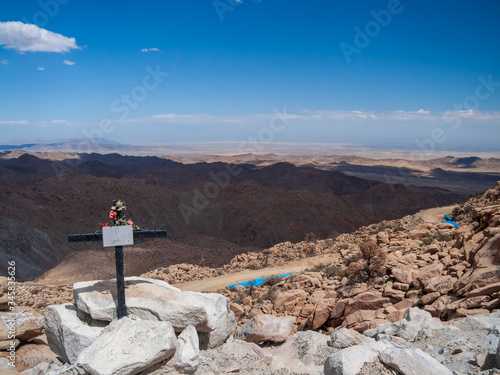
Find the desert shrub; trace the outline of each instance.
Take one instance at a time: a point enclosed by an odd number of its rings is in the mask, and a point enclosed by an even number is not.
[[[315,234],[313,232],[309,232],[311,233],[306,234],[304,241],[308,243],[317,243],[317,240]]]
[[[345,257],[343,260],[344,265],[347,267],[352,263],[354,262],[358,262],[360,258],[359,257],[358,255],[354,254],[353,254],[348,257]]]
[[[378,229],[377,227],[378,232],[383,231],[385,229],[389,229],[392,227],[386,223],[382,222],[381,222],[378,227]]]
[[[313,256],[316,252],[316,246],[312,243],[310,243],[306,245],[301,249],[301,253],[305,255],[306,256]]]
[[[243,300],[246,296],[246,293],[244,291],[240,290],[238,291],[237,291],[236,295],[232,300],[234,303],[241,304]]]
[[[249,281],[248,282],[248,293],[251,297],[255,291],[257,282],[255,281],[257,280],[251,280]]]
[[[342,271],[341,269],[340,275],[342,278],[347,277],[345,278],[349,278],[349,270],[347,269],[343,269]]]
[[[359,282],[366,281],[367,277],[363,264],[360,262],[354,262],[350,263],[346,270],[348,275],[349,283],[350,284],[356,283]]]
[[[383,276],[386,272],[385,262],[386,260],[386,255],[375,242],[362,242],[360,245],[360,257],[359,261],[353,262],[350,263],[347,269],[349,273],[349,281],[352,283],[364,281],[367,281],[372,278]]]
[[[404,228],[400,225],[397,226],[394,228],[393,229],[394,234],[396,232],[404,231]]]
[[[329,264],[325,264],[321,263],[309,268],[305,269],[306,272],[323,272],[327,277],[332,278],[338,276],[340,276],[341,273],[339,267],[333,264],[327,265]]]
[[[307,268],[303,271],[307,272],[322,272],[326,270],[327,266],[326,264],[321,263],[313,266],[313,267]]]
[[[446,242],[451,241],[453,237],[451,234],[443,234],[439,232],[438,232],[437,236],[437,240],[439,241]]]
[[[428,235],[422,239],[422,246],[427,246],[431,244],[434,240],[436,237],[432,235]]]
[[[277,289],[273,288],[269,288],[266,293],[265,293],[259,297],[258,302],[261,303],[265,300],[269,300],[269,301],[273,302],[277,291]]]
[[[325,271],[324,271],[327,277],[331,278],[335,277],[340,276],[341,273],[340,268],[335,265],[332,264],[328,266]]]
[[[366,263],[366,270],[368,274],[368,277],[382,276],[386,272],[385,265],[386,255],[375,242],[365,242],[360,245],[360,249],[361,255],[363,259]]]
[[[263,266],[259,264],[252,264],[248,266],[248,269],[253,270],[258,270],[263,268]]]
[[[261,286],[268,286],[266,285],[272,286],[278,283],[284,279],[278,276],[274,275],[272,276],[266,277],[262,283],[261,282]]]

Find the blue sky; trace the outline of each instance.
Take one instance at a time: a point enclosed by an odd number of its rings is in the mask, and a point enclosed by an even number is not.
[[[3,0],[0,6],[0,143],[23,141],[99,137],[126,143],[224,141],[241,141],[253,136],[276,142],[322,142],[423,147],[426,141],[438,149],[498,149],[500,130],[500,3],[496,1],[454,1],[406,0],[342,2],[273,0],[201,0],[127,2],[62,0],[34,1]]]

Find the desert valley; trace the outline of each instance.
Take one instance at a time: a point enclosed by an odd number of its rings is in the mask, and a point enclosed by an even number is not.
[[[223,0],[141,1],[0,0],[0,375],[500,375],[500,26],[500,1],[408,0],[367,1]]]
[[[2,182],[1,256],[4,262],[15,260],[17,277],[16,292],[19,335],[16,353],[16,368],[26,374],[98,374],[169,373],[316,374],[492,374],[500,364],[497,349],[500,336],[494,325],[500,325],[499,300],[500,202],[499,159],[445,157],[416,162],[400,159],[375,160],[366,157],[249,155],[172,157],[144,157],[115,154],[36,153],[17,150],[4,152],[0,159]],[[166,229],[167,239],[139,240],[124,249],[127,306],[133,319],[123,318],[102,331],[114,315],[101,309],[114,300],[115,261],[113,251],[97,243],[68,244],[67,234],[98,232],[107,218],[109,203],[118,198],[127,202],[127,217],[143,228]],[[169,342],[153,343],[145,361],[124,359],[112,342],[127,332],[135,346],[140,339],[138,330],[164,330]],[[378,175],[404,167],[405,185],[361,178],[360,174]],[[98,346],[105,345],[113,361],[100,357]],[[3,279],[3,302],[7,309],[7,278]],[[460,226],[444,223],[446,214]]]

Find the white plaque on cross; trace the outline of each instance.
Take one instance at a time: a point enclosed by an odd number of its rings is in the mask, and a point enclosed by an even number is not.
[[[124,246],[129,245],[133,245],[133,231],[131,225],[125,225],[121,226],[104,227],[102,228],[103,238],[103,247]]]

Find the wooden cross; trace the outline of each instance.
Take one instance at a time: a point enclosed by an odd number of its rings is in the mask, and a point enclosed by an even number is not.
[[[118,319],[127,316],[127,311],[125,297],[125,284],[124,277],[123,254],[123,245],[132,245],[134,239],[145,239],[152,238],[167,237],[167,233],[166,230],[136,230],[132,231],[132,225],[119,225],[111,227],[104,227],[102,232],[83,234],[72,234],[68,235],[68,242],[103,241],[103,247],[115,246],[116,280],[117,278],[117,313]],[[127,234],[127,230],[132,233],[131,238],[120,238],[115,235],[118,233],[123,232]],[[114,201],[115,207],[117,201]],[[117,230],[112,230],[113,227]]]

